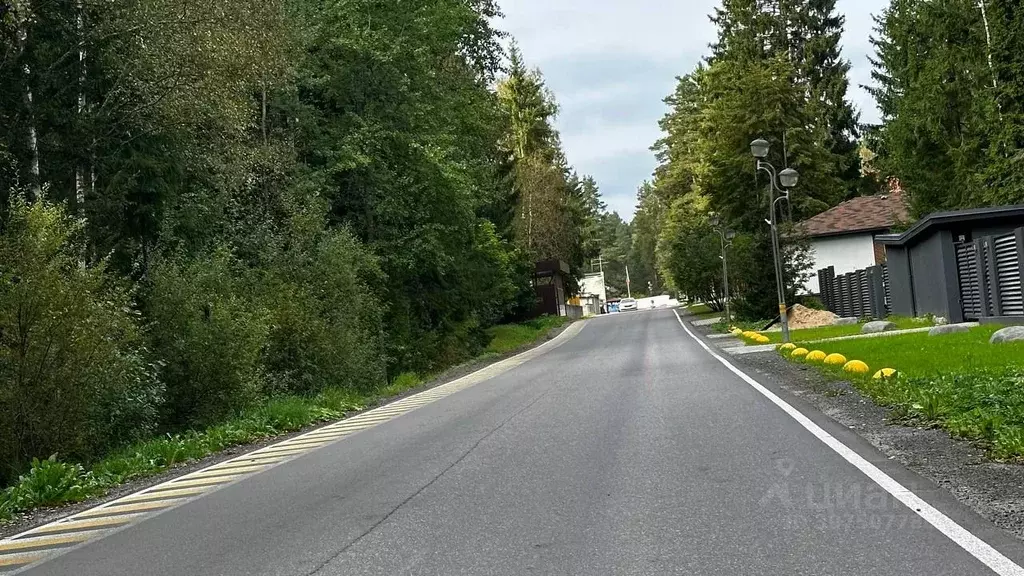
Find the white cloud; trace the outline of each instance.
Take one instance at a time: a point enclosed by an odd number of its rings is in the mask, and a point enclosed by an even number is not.
[[[628,219],[633,213],[636,187],[651,175],[656,163],[649,148],[660,136],[657,123],[666,110],[661,100],[673,90],[675,76],[686,74],[698,63],[717,33],[707,17],[720,0],[506,0],[501,4],[506,17],[498,26],[510,32],[519,43],[529,64],[540,66],[562,109],[557,123],[567,156],[579,172],[596,177],[608,205]],[[847,29],[843,39],[843,55],[852,62],[850,99],[862,112],[863,122],[876,122],[878,117],[871,97],[858,86],[870,83],[870,67],[866,57],[872,50],[869,41],[872,26],[871,13],[880,11],[888,0],[838,0],[838,10],[847,16]]]

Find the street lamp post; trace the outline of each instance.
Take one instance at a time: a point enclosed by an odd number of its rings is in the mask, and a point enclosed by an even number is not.
[[[776,204],[782,200],[789,201],[790,190],[797,185],[799,177],[798,172],[791,168],[787,168],[778,173],[773,165],[766,161],[771,146],[765,139],[757,139],[750,144],[751,154],[756,158],[756,170],[768,173],[770,181],[769,187],[770,217],[768,221],[770,225],[777,285],[780,318],[784,343],[790,343],[790,333],[788,323],[780,245],[777,224],[777,215]]]
[[[729,281],[727,259],[727,248],[731,246],[736,234],[733,230],[725,230],[719,226],[720,222],[720,218],[716,215],[711,217],[710,222],[712,226],[719,235],[721,239],[722,253],[720,257],[723,263],[723,278],[725,317],[726,323],[731,322]]]

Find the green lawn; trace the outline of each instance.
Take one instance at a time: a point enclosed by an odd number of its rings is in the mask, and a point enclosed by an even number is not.
[[[702,303],[700,304],[692,304],[683,308],[689,315],[696,316],[698,319],[719,316],[723,316],[724,312],[720,310],[718,311],[713,310],[707,305]]]
[[[853,325],[841,326],[828,326],[817,328],[791,330],[791,340],[796,343],[805,342],[812,342],[832,338],[850,336],[861,334],[863,323]],[[887,319],[895,324],[899,330],[929,327],[930,323],[923,322],[913,318],[899,317],[891,317]],[[781,332],[763,332],[773,343],[782,343],[782,338]]]
[[[926,333],[822,343],[816,347],[827,353],[841,353],[850,360],[862,360],[871,368],[867,376],[854,376],[824,367],[820,368],[851,380],[857,388],[881,405],[891,407],[895,417],[920,425],[943,427],[953,435],[981,442],[995,459],[1024,460],[1024,343],[990,345],[989,339],[999,326],[982,326],[965,333],[931,337]],[[870,375],[882,368],[895,368],[900,375],[893,379],[875,380]]]
[[[986,370],[1015,365],[1024,367],[1024,343],[1013,343],[997,346],[987,343],[990,337],[1000,326],[980,326],[966,333],[931,337],[926,332],[894,336],[821,343],[817,348],[829,353],[839,352],[851,359],[862,360],[875,370],[885,367],[894,368],[909,376],[932,376],[955,372]]]

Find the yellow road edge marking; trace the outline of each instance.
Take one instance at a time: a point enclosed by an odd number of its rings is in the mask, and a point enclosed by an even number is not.
[[[274,451],[261,451],[253,454],[255,455],[276,456],[291,456],[308,452],[312,449],[311,448],[301,447],[291,447],[282,449]]]
[[[241,468],[246,468],[257,465],[264,467],[269,466],[276,462],[248,461],[244,458],[236,460],[228,461],[200,471],[201,472],[212,470],[227,470]],[[255,459],[258,460],[267,460],[265,459]]]
[[[186,488],[153,492],[144,492],[128,496],[117,500],[118,503],[122,503],[139,502],[149,500],[165,499],[200,494],[207,492],[210,488],[206,486],[197,486],[199,487]]]
[[[104,508],[98,508],[78,514],[75,518],[87,518],[110,515],[134,512],[147,511],[169,507],[179,503],[184,502],[184,499],[173,499],[171,500],[165,500],[109,506]]]
[[[127,524],[141,517],[143,514],[127,514],[119,516],[107,517],[78,521],[70,520],[56,523],[43,526],[25,534],[29,535],[58,532],[83,528],[94,528],[108,526],[114,526]],[[88,532],[95,532],[91,530]]]
[[[80,542],[92,538],[96,532],[86,532],[55,536],[47,536],[35,538],[29,538],[4,541],[0,541],[0,553],[4,553],[19,550],[26,550],[36,548],[40,548],[44,549],[56,546]]]
[[[363,418],[356,420],[351,421],[351,425],[366,424],[368,423],[373,424],[389,420],[394,418],[394,416],[378,416],[373,418]]]
[[[212,477],[230,475],[237,475],[246,474],[265,469],[267,465],[261,464],[253,464],[243,467],[232,467],[224,469],[217,468],[213,468],[193,473],[187,476],[191,479]]]
[[[221,485],[245,476],[250,469],[255,472],[294,456],[306,453],[343,437],[375,426],[493,378],[492,365],[477,372],[427,392],[422,392],[390,404],[312,431],[308,433],[226,461],[113,501],[104,508],[96,508],[32,529],[0,543],[19,542],[19,548],[31,546],[31,542],[40,542],[40,546],[86,541],[106,531],[105,528],[125,525],[146,517],[148,512],[171,506],[188,500],[174,496],[201,495]],[[43,558],[47,549],[43,548],[40,552],[17,555],[0,553],[0,566],[14,566],[31,563]],[[497,374],[508,371],[539,355],[538,351],[549,347],[550,343],[545,343],[538,348],[521,354],[522,358],[515,362],[502,361],[497,364],[506,364]],[[575,336],[582,328],[570,328],[555,340]],[[235,468],[233,475],[209,476],[213,472],[226,472]],[[39,538],[29,537],[56,533],[57,537]]]
[[[377,424],[391,419],[390,417],[377,420],[364,420],[354,421],[348,424],[344,427],[339,427],[335,429],[339,431],[343,430],[362,429],[371,425]]]
[[[7,566],[15,566],[34,562],[44,557],[44,554],[25,554],[21,555],[0,556],[0,567]]]
[[[274,448],[286,448],[304,446],[325,445],[334,441],[333,439],[327,438],[313,438],[301,440],[297,439],[284,442],[268,448],[268,450]]]
[[[287,459],[287,456],[274,455],[272,454],[267,455],[263,454],[258,451],[255,451],[235,459],[229,462],[231,464],[240,464],[246,461],[260,461],[261,463],[272,464]]]
[[[315,444],[311,445],[289,446],[284,445],[265,449],[259,453],[262,454],[272,454],[276,455],[287,454],[294,454],[307,452],[312,450],[321,446],[321,444]]]
[[[330,440],[334,440],[342,438],[347,435],[344,432],[332,431],[329,433],[317,434],[313,434],[297,438],[297,440],[310,440],[317,439]]]
[[[240,476],[226,476],[210,478],[205,478],[191,479],[187,476],[173,482],[155,487],[148,492],[152,493],[166,490],[170,490],[182,487],[197,486],[208,486],[227,483]]]
[[[300,449],[309,450],[325,446],[335,441],[332,440],[320,440],[301,443],[289,443],[267,448],[265,452],[260,452],[263,454],[274,454],[287,451]]]

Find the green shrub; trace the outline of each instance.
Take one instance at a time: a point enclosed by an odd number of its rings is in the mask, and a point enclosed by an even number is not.
[[[81,465],[58,462],[55,456],[43,460],[33,459],[29,472],[20,477],[17,484],[5,491],[4,498],[6,505],[12,510],[22,510],[36,507],[58,505],[82,500],[93,494],[97,490],[92,474],[86,473]]]
[[[363,279],[379,273],[375,261],[364,248],[346,231],[313,232],[308,240],[298,234],[290,249],[281,253],[262,287],[263,299],[272,315],[272,326],[264,359],[266,370],[278,392],[308,394],[331,388],[352,388],[364,391],[372,390],[383,382],[385,362],[382,351],[381,307]]]
[[[0,484],[20,472],[31,459],[57,453],[83,461],[110,447],[149,435],[153,430],[162,393],[151,366],[146,363],[137,313],[133,308],[131,294],[107,273],[103,262],[87,264],[81,225],[60,207],[14,199],[7,223],[0,236],[0,437]]]
[[[270,313],[254,298],[243,269],[225,248],[207,256],[180,262],[169,258],[154,266],[147,310],[151,322],[152,351],[163,363],[162,373],[167,391],[166,423],[177,429],[214,422],[256,401],[262,392],[263,374],[260,361],[271,329]]]
[[[807,308],[815,310],[826,310],[825,305],[819,297],[811,295],[803,295],[798,297],[798,302]]]

